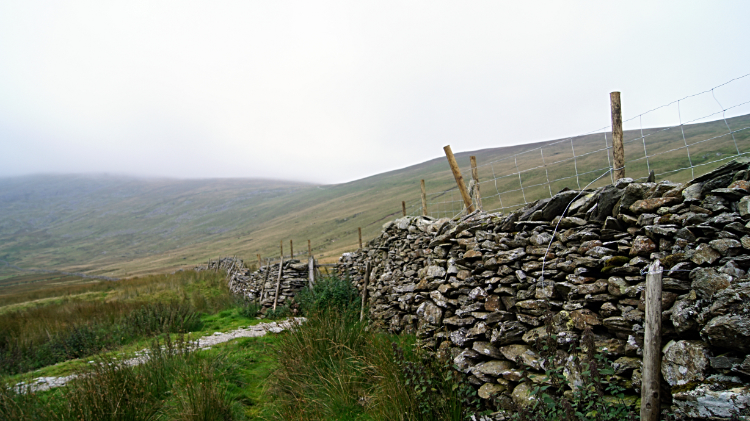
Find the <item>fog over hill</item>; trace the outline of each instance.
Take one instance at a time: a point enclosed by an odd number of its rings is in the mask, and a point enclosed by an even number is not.
[[[438,193],[454,187],[455,183],[441,150],[436,150],[434,159],[415,165],[342,184],[324,185],[274,180],[248,179],[153,179],[107,175],[35,175],[0,179],[0,260],[24,268],[52,269],[118,277],[189,266],[222,255],[236,255],[255,263],[257,254],[267,257],[277,257],[281,240],[288,255],[289,240],[293,240],[295,252],[306,251],[309,238],[315,255],[324,260],[335,259],[341,252],[356,249],[357,229],[361,227],[365,241],[377,235],[383,223],[401,215],[401,200],[418,204],[421,179],[426,179],[428,194]],[[750,151],[750,130],[740,131],[729,137],[723,120],[683,127],[687,143],[724,134],[722,138],[690,146],[693,165],[708,164],[695,170],[705,172],[720,164],[709,164],[718,155],[727,157],[735,153],[734,140],[743,153]],[[682,132],[657,129],[647,129],[650,155],[665,152],[650,163],[658,172],[681,167],[686,159],[684,150],[669,151],[683,142]],[[476,155],[480,165],[480,180],[488,180],[500,171],[509,171],[507,163],[487,164],[556,140],[539,143],[456,153],[459,165],[468,173],[469,155]],[[575,138],[577,155],[603,148],[603,132]],[[492,194],[517,188],[518,176],[495,180],[482,194],[488,197],[485,210],[494,206],[489,198]],[[578,172],[607,165],[606,152],[577,159]],[[547,174],[552,179],[575,174],[572,161],[567,161],[556,168],[550,167]],[[557,191],[564,187],[577,188],[577,182],[586,183],[589,179],[574,177],[550,184],[549,189]],[[628,163],[628,177],[647,176],[645,160]],[[750,115],[727,120],[732,128],[750,127]],[[643,153],[641,144],[633,142],[626,145],[626,154],[633,159]],[[517,163],[521,168],[535,165],[536,154],[519,155]],[[685,181],[690,177],[690,170],[668,175],[672,181]],[[551,157],[565,157],[566,149],[556,150],[550,145]],[[0,265],[0,276],[7,276],[15,270]],[[635,139],[640,133],[626,132],[625,139]],[[531,197],[538,192],[527,191],[529,201],[543,197]],[[599,183],[609,182],[609,176]]]

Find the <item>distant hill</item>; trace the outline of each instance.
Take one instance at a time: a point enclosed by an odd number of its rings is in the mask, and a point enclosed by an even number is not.
[[[101,175],[40,175],[0,179],[0,278],[11,276],[3,261],[25,268],[53,269],[119,277],[189,266],[223,255],[237,255],[253,263],[258,252],[265,257],[278,256],[279,242],[283,241],[286,254],[292,238],[296,252],[307,250],[307,239],[311,240],[316,256],[331,260],[342,252],[356,248],[358,227],[362,227],[364,241],[380,233],[382,223],[401,215],[401,201],[418,204],[420,179],[425,179],[431,201],[444,201],[451,195],[439,193],[454,187],[455,183],[441,150],[435,150],[436,159],[405,168],[338,185],[318,185],[270,180],[234,179],[187,180],[151,179]],[[481,185],[486,210],[497,208],[522,203],[522,192],[502,193],[519,187],[518,176],[513,171],[535,168],[523,174],[524,193],[529,202],[566,187],[584,186],[600,174],[607,163],[603,132],[573,139],[576,157],[574,161],[570,142],[554,141],[457,153],[457,158],[468,181],[469,155],[476,155],[480,165],[480,180],[498,179]],[[685,141],[680,130],[648,129],[648,153],[657,155],[650,163],[657,173],[685,167],[687,159],[684,149],[672,149],[727,132],[725,122],[719,121],[685,127]],[[725,136],[690,146],[693,165],[710,162],[720,156],[736,154],[735,141],[743,152],[750,152],[750,130],[735,133],[735,139]],[[636,139],[641,133],[626,132],[627,176],[646,177],[646,160],[631,161],[644,155],[642,142]],[[545,154],[535,151],[512,160],[489,163],[543,145]],[[750,126],[750,115],[730,119],[729,124],[734,128]],[[666,177],[676,182],[690,179],[691,171],[680,171]],[[709,171],[719,163],[698,167],[696,175]],[[603,177],[595,186],[610,182],[608,177]],[[575,179],[575,166],[579,174],[588,173]],[[558,181],[545,185],[546,178]],[[454,143],[454,150],[460,149],[460,143]]]

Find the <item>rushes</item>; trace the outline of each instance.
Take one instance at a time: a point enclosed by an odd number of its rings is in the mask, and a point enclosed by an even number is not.
[[[197,273],[190,271],[167,275],[158,275],[107,283],[111,290],[106,297],[98,296],[93,300],[62,298],[59,302],[37,307],[31,307],[0,314],[0,374],[17,374],[70,359],[88,356],[129,343],[137,339],[163,333],[193,332],[203,327],[200,318],[201,312],[216,311],[234,306],[234,302],[221,274],[206,272]],[[91,285],[94,291],[99,291],[99,283]]]
[[[21,393],[13,387],[5,386],[0,389],[0,419],[29,420],[205,420],[232,420],[242,416],[234,411],[222,379],[229,366],[228,360],[224,354],[213,354],[194,352],[183,336],[172,342],[167,335],[163,341],[154,341],[150,348],[148,361],[139,366],[129,366],[121,361],[110,359],[101,359],[65,389],[41,394]]]
[[[314,290],[301,293],[300,307],[307,310],[307,321],[279,338],[277,346],[277,357],[280,368],[276,372],[269,391],[275,399],[277,420],[462,420],[476,409],[477,401],[471,389],[450,368],[425,362],[423,351],[414,349],[414,336],[395,337],[376,332],[365,322],[359,322],[359,298],[353,286],[348,282],[337,279],[328,279],[316,285]]]

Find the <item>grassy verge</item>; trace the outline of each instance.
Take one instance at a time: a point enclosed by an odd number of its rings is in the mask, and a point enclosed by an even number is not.
[[[424,352],[416,348],[414,336],[394,336],[375,332],[366,321],[359,322],[359,296],[349,282],[333,278],[317,283],[315,291],[302,292],[297,298],[309,321],[289,332],[257,338],[245,338],[219,345],[208,351],[195,352],[186,348],[182,333],[160,333],[158,343],[144,336],[114,350],[91,357],[70,361],[34,372],[35,376],[75,372],[84,374],[65,387],[38,393],[19,391],[15,385],[22,378],[18,375],[5,377],[5,386],[0,387],[0,419],[39,420],[245,420],[461,420],[478,411],[476,396],[454,372],[432,361]],[[236,303],[200,316],[200,329],[191,336],[233,329],[257,322],[253,308]],[[123,366],[123,360],[149,341],[152,358],[141,367]]]
[[[415,348],[415,338],[406,335],[398,337],[375,332],[366,322],[359,321],[359,298],[349,282],[333,278],[317,283],[315,291],[307,291],[298,295],[301,308],[306,311],[307,322],[278,339],[277,349],[278,367],[269,387],[269,392],[273,398],[273,419],[284,420],[462,420],[479,411],[476,393],[451,369],[434,362],[426,353]]]
[[[169,275],[157,275],[114,282],[97,282],[88,284],[87,289],[81,289],[83,285],[75,285],[68,289],[53,288],[57,295],[40,302],[31,303],[0,315],[0,374],[11,375],[26,372],[72,359],[88,357],[104,351],[116,349],[164,333],[181,333],[201,331],[207,323],[213,328],[213,320],[204,315],[230,310],[238,305],[227,289],[223,275],[218,273],[185,271]]]

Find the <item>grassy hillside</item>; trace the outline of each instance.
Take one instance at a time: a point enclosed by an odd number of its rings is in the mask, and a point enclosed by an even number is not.
[[[0,281],[19,279],[17,270],[2,265],[6,262],[22,268],[44,268],[121,277],[193,265],[221,255],[237,255],[253,263],[258,252],[265,257],[278,256],[279,242],[283,240],[286,254],[292,238],[296,252],[306,250],[310,238],[316,256],[331,261],[342,252],[356,248],[358,226],[362,229],[365,240],[378,234],[384,222],[400,215],[402,199],[413,205],[419,204],[419,180],[425,178],[431,202],[430,210],[452,215],[459,203],[435,204],[442,201],[460,199],[455,192],[440,193],[456,186],[441,150],[435,150],[437,158],[420,164],[343,184],[322,186],[269,180],[152,180],[107,176],[35,176],[0,179]],[[469,155],[477,155],[485,210],[513,206],[537,199],[566,187],[577,188],[596,178],[608,164],[603,134],[599,133],[559,143],[554,141],[460,153],[456,155],[465,177],[469,176]],[[684,127],[694,166],[736,154],[735,140],[743,153],[750,151],[750,130],[700,143],[695,143],[727,132],[724,122],[720,121]],[[685,144],[679,128],[670,130],[646,129],[648,154],[660,154],[650,160],[651,167],[659,174],[687,166],[688,160],[684,149],[671,150]],[[647,173],[643,150],[640,133],[626,132],[627,177],[645,177]],[[729,119],[732,129],[750,126],[750,115]],[[670,173],[665,177],[673,181],[690,180],[691,170]],[[542,146],[544,159],[538,150],[508,160],[508,156]],[[720,164],[710,164],[696,169],[697,176]],[[46,277],[38,275],[34,282],[51,282],[52,275]],[[519,188],[517,169],[522,171],[523,193]],[[608,176],[601,179],[596,185],[610,182]],[[460,143],[453,143],[454,152],[461,149]],[[590,172],[575,179],[575,166],[580,174]],[[551,180],[562,179],[546,185],[547,176]],[[419,212],[418,207],[412,207],[409,212]]]

